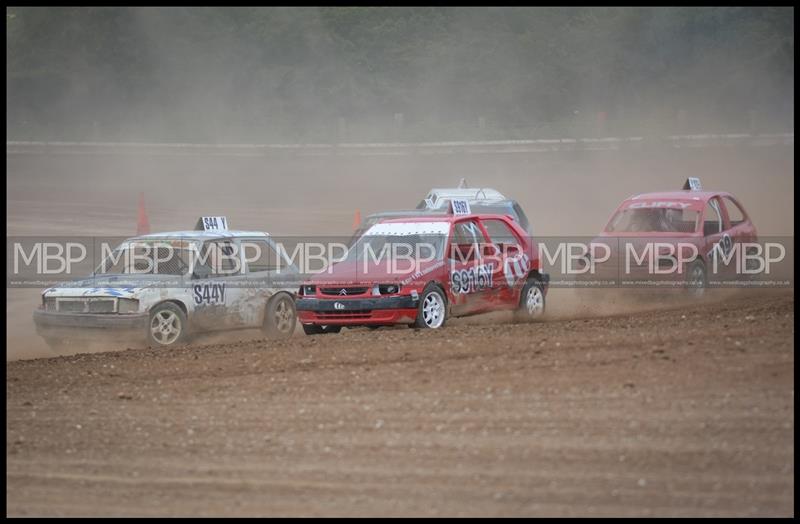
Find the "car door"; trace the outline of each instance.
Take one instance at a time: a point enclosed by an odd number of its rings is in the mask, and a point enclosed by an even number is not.
[[[494,254],[490,255],[488,250],[484,250],[484,260],[488,262],[489,256],[495,262],[492,299],[496,301],[497,305],[507,305],[516,295],[524,285],[528,272],[530,261],[528,255],[524,252],[523,243],[517,234],[505,220],[498,218],[481,220],[483,226]]]
[[[731,196],[725,195],[721,199],[723,212],[726,226],[726,232],[730,238],[734,246],[750,255],[754,254],[754,247],[751,245],[757,241],[757,233],[755,228],[742,206]],[[752,269],[757,266],[756,259],[748,257],[746,261],[748,269]]]
[[[248,317],[241,308],[243,296],[242,280],[244,276],[240,244],[237,239],[217,239],[204,242],[193,272],[191,287],[191,294],[194,310],[192,316],[192,323],[198,330],[219,330],[245,327],[248,322]]]
[[[707,203],[704,209],[703,216],[703,251],[706,255],[707,270],[707,275],[711,276],[720,273],[724,266],[723,261],[729,254],[732,247],[732,240],[729,233],[726,228],[725,217],[718,197],[712,197]]]
[[[272,242],[264,238],[241,239],[242,252],[245,265],[245,274],[239,292],[241,297],[238,306],[238,313],[249,326],[257,327],[262,325],[267,302],[273,295],[276,288],[285,286],[291,280],[297,280],[296,273],[292,273],[293,267],[285,261],[279,264],[278,254]]]
[[[755,242],[757,238],[756,230],[751,220],[739,202],[732,197],[726,195],[721,198],[728,231],[735,242]]]
[[[487,299],[490,294],[494,277],[492,271],[493,265],[484,264],[483,250],[487,243],[484,233],[477,219],[469,218],[454,223],[448,248],[448,267],[451,295],[451,306],[454,315],[461,315],[486,309],[490,303]]]

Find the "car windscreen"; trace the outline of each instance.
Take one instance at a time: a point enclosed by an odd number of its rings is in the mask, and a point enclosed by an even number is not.
[[[613,217],[606,230],[608,232],[631,232],[654,233],[691,233],[696,231],[699,212],[694,209],[681,209],[662,207],[650,207],[646,208],[629,208],[618,211]]]
[[[449,222],[383,222],[372,226],[350,247],[344,259],[349,261],[362,260],[369,258],[374,259],[381,257],[412,257],[416,259],[426,259],[441,260],[443,256],[446,237],[449,232]]]
[[[190,246],[177,246],[166,243],[126,243],[113,250],[97,269],[96,274],[155,274],[177,276],[187,275],[192,257],[196,255]]]
[[[410,234],[408,235],[392,235],[388,236],[370,235],[363,236],[354,244],[349,249],[344,260],[348,261],[367,260],[379,260],[387,258],[411,258],[416,260],[421,259],[441,260],[444,252],[445,235],[422,235]]]

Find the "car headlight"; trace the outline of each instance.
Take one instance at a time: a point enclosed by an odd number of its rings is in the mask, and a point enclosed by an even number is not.
[[[46,311],[56,311],[57,309],[56,302],[56,298],[54,297],[48,297],[44,296],[42,297],[43,301],[43,309]]]
[[[378,286],[380,295],[389,294],[397,294],[400,290],[400,284],[381,284]]]
[[[118,301],[118,313],[122,314],[129,313],[135,313],[139,311],[139,299],[119,298]]]
[[[314,285],[303,285],[300,289],[301,295],[306,296],[311,296],[315,295],[316,291],[316,286]]]

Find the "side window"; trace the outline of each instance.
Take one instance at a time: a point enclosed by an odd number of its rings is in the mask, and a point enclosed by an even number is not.
[[[486,242],[482,232],[476,221],[471,220],[456,223],[454,230],[453,242],[459,244],[481,244]]]
[[[248,265],[248,273],[251,273],[276,270],[278,268],[277,259],[277,254],[270,244],[263,240],[248,240],[242,242],[243,255],[247,259]]]
[[[184,275],[188,269],[188,265],[182,257],[184,250],[168,246],[162,246],[157,248],[154,256],[156,261],[158,261],[156,269],[158,274],[177,275]]]
[[[148,246],[144,245],[136,245],[133,249],[132,256],[126,262],[129,266],[126,272],[135,274],[138,273],[152,272],[153,268],[153,257]]]
[[[724,197],[723,200],[727,211],[731,226],[735,226],[745,221],[745,216],[744,212],[738,204],[734,200],[729,197]]]
[[[711,199],[706,206],[704,214],[704,235],[707,236],[717,234],[722,232],[723,227],[721,215],[719,209],[719,202],[715,199]]]
[[[505,245],[519,245],[519,240],[512,230],[504,221],[495,219],[485,220],[484,219],[483,224],[489,235],[492,242],[498,246]]]
[[[472,220],[455,223],[453,234],[450,255],[451,258],[465,262],[479,258],[480,250],[482,245],[486,244],[486,240],[477,222]]]
[[[231,276],[241,273],[241,267],[240,260],[232,242],[228,241],[211,241],[204,244],[198,264],[203,265],[209,276]]]

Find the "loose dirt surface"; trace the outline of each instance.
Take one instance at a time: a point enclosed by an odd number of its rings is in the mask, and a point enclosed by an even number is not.
[[[793,295],[744,293],[724,300],[609,317],[552,320],[534,324],[458,322],[434,333],[410,330],[346,330],[339,335],[297,336],[283,343],[260,340],[182,348],[168,351],[134,350],[7,362],[7,510],[10,515],[660,515],[794,515],[794,477],[794,300]]]
[[[689,305],[642,290],[636,300],[611,296],[604,290],[551,289],[548,299],[549,321],[530,325],[511,324],[503,313],[460,320],[437,332],[346,330],[339,335],[294,338],[282,344],[259,339],[259,332],[207,336],[191,347],[167,351],[125,350],[124,340],[72,348],[77,354],[55,358],[34,330],[31,313],[40,303],[42,286],[7,289],[7,510],[10,515],[788,515],[794,514],[793,294],[734,292]],[[596,235],[620,201],[631,194],[681,187],[686,176],[700,176],[705,187],[731,191],[742,199],[761,236],[793,234],[794,202],[794,147],[724,148],[462,156],[282,157],[7,155],[7,236],[129,236],[135,233],[138,194],[143,191],[153,232],[192,228],[199,215],[226,215],[236,228],[268,231],[274,235],[349,235],[354,214],[412,207],[433,187],[453,186],[464,176],[472,186],[491,186],[520,201],[539,236]]]

